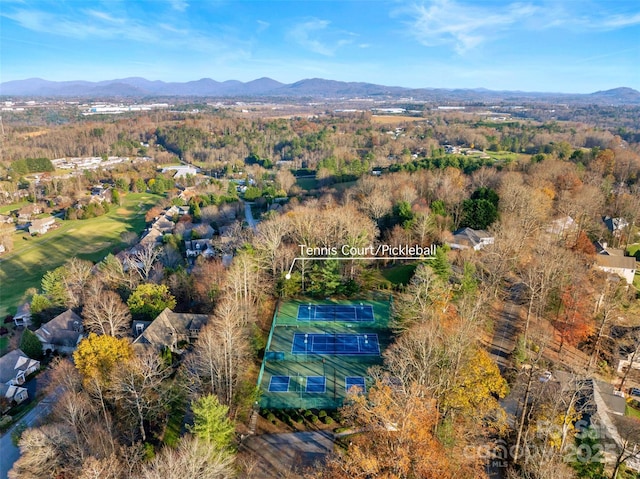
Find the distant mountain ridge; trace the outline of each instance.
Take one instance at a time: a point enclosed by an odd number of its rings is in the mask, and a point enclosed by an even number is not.
[[[379,85],[363,82],[347,82],[317,78],[306,79],[290,84],[285,84],[266,77],[247,82],[232,80],[221,82],[208,78],[185,82],[166,82],[158,80],[153,81],[138,77],[131,77],[97,82],[81,81],[66,81],[58,82],[35,78],[0,83],[0,96],[12,97],[125,98],[165,97],[305,97],[342,98],[346,97],[413,98],[417,100],[488,101],[503,99],[517,101],[552,100],[623,105],[640,105],[640,92],[628,87],[623,87],[586,94],[547,93],[514,91],[494,91],[483,88],[468,89],[412,88]]]

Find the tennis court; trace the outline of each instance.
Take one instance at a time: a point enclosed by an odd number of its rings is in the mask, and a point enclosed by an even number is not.
[[[270,380],[269,386],[268,388],[269,392],[288,392],[289,388],[289,384],[290,378],[289,376],[272,376]]]
[[[361,333],[357,334],[351,333],[294,333],[292,344],[292,354],[365,355],[371,355],[380,356],[380,350],[377,333]]]
[[[358,305],[308,304],[307,305],[301,304],[298,306],[297,319],[300,321],[342,321],[365,322],[374,322],[374,314],[372,306],[361,303]]]
[[[365,379],[364,377],[345,377],[345,389],[348,393],[353,387],[359,388],[364,394],[366,392]]]
[[[391,333],[388,324],[391,307],[390,296],[372,292],[368,297],[354,300],[290,300],[279,303],[276,309],[258,381],[261,391],[260,406],[264,408],[285,409],[291,408],[310,409],[336,409],[342,405],[350,388],[357,388],[366,393],[369,382],[369,367],[382,365],[382,354],[391,342]]]

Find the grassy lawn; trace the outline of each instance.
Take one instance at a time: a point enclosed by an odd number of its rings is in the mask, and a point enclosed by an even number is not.
[[[637,251],[640,250],[640,244],[632,244],[627,247],[627,254],[630,256],[634,256]]]
[[[9,337],[7,336],[2,336],[4,337],[0,337],[0,356],[4,355],[8,347],[9,343]]]
[[[640,419],[640,410],[634,408],[627,404],[625,410],[625,415],[639,419]]]
[[[120,233],[127,231],[141,232],[145,226],[144,216],[147,210],[159,201],[160,196],[147,193],[131,193],[122,196],[122,206],[113,206],[108,214],[87,220],[59,221],[59,227],[40,237],[31,237],[25,233],[17,233],[14,238],[14,250],[0,258],[0,317],[14,313],[28,288],[39,287],[41,279],[44,273],[61,265],[71,257],[76,257],[96,262],[100,260],[115,248],[121,246]]]
[[[401,284],[405,285],[408,284],[418,264],[414,262],[415,263],[404,264],[381,270],[381,273],[384,278],[390,282],[395,285]]]
[[[317,188],[317,180],[314,178],[297,178],[296,182],[297,184],[302,190],[309,191]]]
[[[24,202],[14,203],[7,205],[0,206],[0,214],[7,214],[12,211],[15,210],[19,209],[31,203],[27,201],[22,201]]]

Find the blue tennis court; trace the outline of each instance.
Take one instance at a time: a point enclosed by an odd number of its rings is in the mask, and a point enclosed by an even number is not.
[[[380,348],[377,334],[363,333],[348,333],[338,334],[316,333],[294,333],[292,344],[292,354],[316,354],[339,355],[380,355]]]
[[[326,393],[326,378],[323,376],[308,376],[306,384],[306,392],[311,393]]]
[[[272,376],[269,383],[268,392],[288,392],[289,388],[289,384],[290,378],[289,376]]]
[[[366,392],[365,380],[364,377],[356,376],[346,376],[345,379],[345,391],[349,392],[352,387],[358,387],[362,393]]]
[[[360,305],[342,305],[324,304],[316,305],[310,304],[306,305],[302,304],[298,306],[297,320],[302,321],[333,321],[356,322],[374,322],[373,306],[362,304]]]

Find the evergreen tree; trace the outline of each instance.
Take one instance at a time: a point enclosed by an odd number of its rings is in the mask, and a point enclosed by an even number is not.
[[[40,341],[34,333],[28,329],[25,329],[22,335],[20,345],[20,349],[28,356],[33,359],[41,359],[43,355],[43,350],[42,345]]]
[[[192,408],[194,416],[194,425],[188,429],[201,439],[213,444],[222,450],[230,447],[235,428],[234,425],[228,417],[229,408],[227,406],[220,404],[215,395],[206,395],[197,400],[192,404]]]

